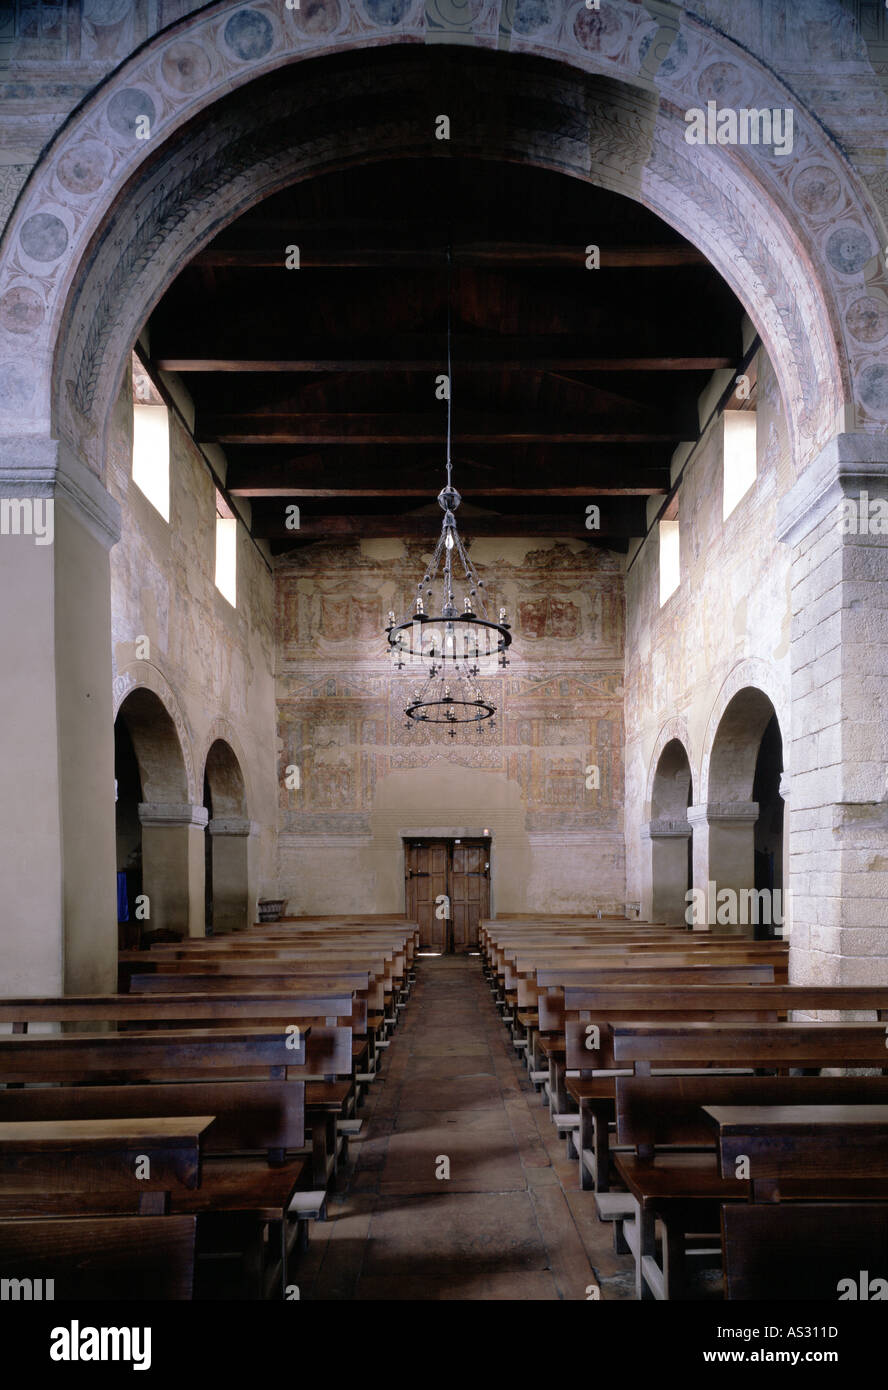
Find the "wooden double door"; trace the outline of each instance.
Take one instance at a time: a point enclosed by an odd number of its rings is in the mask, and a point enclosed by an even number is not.
[[[477,948],[480,918],[489,916],[490,892],[490,841],[482,839],[429,839],[405,841],[406,915],[419,924],[421,948],[449,953],[462,953]]]

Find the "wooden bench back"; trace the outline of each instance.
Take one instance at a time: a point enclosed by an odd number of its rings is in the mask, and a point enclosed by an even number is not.
[[[888,1076],[854,1077],[725,1076],[715,1074],[711,1076],[687,1076],[619,1077],[615,1079],[617,1144],[657,1147],[673,1145],[716,1147],[716,1130],[701,1108],[706,1105],[888,1104]]]
[[[621,1022],[729,1022],[737,1024],[750,1023],[775,1023],[779,1022],[777,1011],[765,1009],[757,1010],[751,1008],[746,1010],[732,1010],[713,1014],[713,1011],[670,1011],[665,1018],[654,1010],[649,1012],[646,1018],[639,1019],[633,1010],[609,1009],[604,1023],[589,1023],[563,1014],[563,1030],[565,1041],[565,1065],[567,1070],[585,1073],[601,1069],[601,1050],[596,1041],[609,1026]]]
[[[775,1200],[785,1181],[792,1185],[836,1179],[881,1180],[880,1185],[888,1196],[888,1105],[865,1102],[857,1104],[847,1100],[803,1104],[801,1109],[784,1104],[775,1107],[757,1099],[743,1107],[744,1120],[726,1120],[731,1113],[720,1101],[710,1119],[714,1135],[719,1121],[718,1139],[719,1164],[722,1175],[733,1175],[740,1155],[747,1159],[755,1197],[761,1184],[767,1184],[768,1200]]]
[[[308,987],[321,991],[351,988],[369,1011],[379,1011],[384,1007],[384,992],[382,982],[361,985],[360,980],[368,981],[366,976],[352,974],[307,979],[302,975],[272,969],[269,973],[243,972],[233,969],[229,972],[202,973],[194,966],[192,974],[190,970],[159,973],[133,973],[128,982],[129,992],[135,994],[155,993],[265,995],[291,992],[297,996]]]
[[[281,1152],[302,1147],[305,1141],[304,1108],[305,1085],[302,1081],[252,1080],[138,1085],[41,1087],[0,1091],[0,1122],[68,1119],[72,1118],[129,1120],[148,1114],[158,1116],[214,1115],[216,1122],[203,1133],[203,1152],[211,1153]]]
[[[285,1036],[278,1028],[225,1030],[219,1029],[88,1034],[0,1036],[0,1080],[8,1083],[113,1081],[151,1081],[172,1073],[184,1079],[202,1079],[207,1073],[276,1076],[270,1069],[279,1068],[282,1077],[288,1068],[305,1064],[305,1033],[301,1034],[298,1047],[291,1046],[297,1035]]]
[[[663,990],[660,984],[642,984],[590,986],[566,985],[563,992],[565,1010],[586,1013],[591,1021],[597,1016],[605,1017],[609,1008],[630,1008],[639,1010],[634,1016],[640,1018],[652,1008],[659,1010],[665,1019],[670,1011],[689,1008],[712,1011],[714,1015],[732,1009],[744,1010],[764,1002],[760,994],[761,986],[701,983]],[[768,1006],[780,1012],[794,1010],[854,1011],[880,1014],[888,1010],[888,986],[825,986],[772,984],[765,986]]]
[[[721,965],[702,965],[654,967],[648,965],[596,970],[592,980],[587,980],[573,972],[542,970],[537,973],[539,991],[537,1005],[540,1031],[563,1031],[565,1023],[565,992],[569,989],[609,989],[613,986],[631,986],[645,984],[665,993],[679,987],[694,985],[740,985],[771,986],[774,981],[773,967],[769,965]]]
[[[200,1183],[201,1139],[214,1123],[213,1114],[201,1114],[189,1109],[175,1117],[146,1117],[144,1109],[136,1118],[124,1119],[117,1115],[88,1117],[69,1115],[62,1118],[0,1119],[0,1193],[97,1193],[125,1189],[135,1196],[197,1189]]]
[[[137,994],[25,998],[0,1000],[0,1023],[12,1023],[17,1031],[26,1031],[31,1024],[49,1022],[111,1022],[127,1025],[138,1023],[144,1028],[170,1023],[251,1023],[271,1020],[282,1025],[291,1021],[319,1019],[331,1026],[338,1022],[351,1026],[359,1035],[366,1032],[366,1002],[345,993],[322,995],[277,993],[268,995],[254,995],[246,993],[208,994],[165,994],[149,992],[149,998],[142,993]]]
[[[634,1024],[629,1022],[609,1025],[602,1030],[600,1055],[602,1068],[634,1066],[637,1075],[652,1066],[669,1068],[708,1065],[727,1067],[839,1067],[851,1065],[882,1068],[886,1064],[885,1031],[881,1024],[853,1023],[793,1023],[734,1024],[728,1023]]]
[[[150,1218],[129,1217],[7,1221],[0,1222],[0,1280],[43,1280],[52,1271],[54,1301],[77,1300],[189,1300],[193,1292],[196,1217],[190,1216],[166,1216]]]

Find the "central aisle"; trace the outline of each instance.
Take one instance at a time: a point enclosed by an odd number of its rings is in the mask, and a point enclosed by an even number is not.
[[[510,1299],[529,1300],[585,1300],[589,1284],[600,1283],[602,1298],[629,1298],[635,1290],[630,1258],[613,1254],[610,1229],[596,1219],[593,1194],[578,1191],[576,1160],[568,1160],[541,1100],[515,1056],[484,979],[479,957],[421,957],[404,1022],[397,1028],[364,1110],[364,1137],[353,1142],[348,1170],[341,1178],[343,1190],[328,1200],[329,1221],[312,1225],[312,1242],[297,1271],[302,1298],[323,1300]],[[435,1176],[446,1169],[442,1159],[449,1160],[449,1178]]]

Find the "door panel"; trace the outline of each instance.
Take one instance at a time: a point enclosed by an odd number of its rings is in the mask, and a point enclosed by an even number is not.
[[[482,842],[463,842],[452,845],[451,899],[453,919],[452,948],[455,952],[463,952],[477,948],[480,917],[489,916],[489,847]]]
[[[481,841],[441,841],[405,842],[406,908],[409,917],[419,924],[421,949],[463,952],[477,948],[479,918],[489,915],[489,843]],[[450,918],[439,917],[437,899],[442,896],[450,899]]]
[[[439,896],[447,894],[448,862],[448,844],[442,841],[423,843],[408,842],[405,849],[406,897],[408,916],[420,926],[420,948],[443,951],[448,949],[447,934],[448,920],[436,916],[436,901]]]

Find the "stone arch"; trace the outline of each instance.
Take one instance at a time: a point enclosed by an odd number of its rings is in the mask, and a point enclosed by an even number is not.
[[[645,897],[650,905],[647,913],[653,921],[685,922],[688,903],[687,895],[693,884],[692,851],[692,830],[688,818],[688,809],[692,802],[693,780],[684,720],[671,720],[661,731],[651,760],[648,780],[650,819],[643,831],[643,838],[649,842],[650,856],[645,868],[649,875],[649,884],[645,884]]]
[[[758,753],[765,730],[776,714],[773,702],[764,692],[754,686],[745,686],[733,696],[720,717],[715,733],[709,759],[708,790],[710,801],[722,804],[751,801],[753,791]]]
[[[209,746],[204,762],[203,786],[204,806],[208,815],[205,839],[205,927],[208,934],[221,934],[246,929],[249,925],[249,840],[251,827],[247,812],[246,788],[241,763],[229,742],[217,736]]]
[[[716,778],[714,786],[711,775],[713,752],[723,717],[737,695],[746,690],[753,692],[742,707],[757,710],[753,718],[759,720],[764,717],[765,706],[759,702],[766,701],[777,716],[785,747],[790,737],[788,696],[774,669],[766,662],[753,658],[741,662],[733,669],[721,687],[710,714],[704,741],[701,763],[699,799],[700,803],[720,800],[724,784],[724,769],[717,755]],[[747,777],[750,793],[754,772],[754,767]],[[740,796],[729,796],[727,800],[741,800]],[[759,737],[768,721],[764,718]],[[734,713],[738,714],[742,706],[737,706]]]
[[[142,690],[153,695],[164,711],[173,727],[184,767],[184,795],[178,799],[194,803],[197,799],[197,787],[192,750],[192,740],[178,701],[172,689],[158,668],[145,661],[134,661],[122,669],[113,682],[113,712],[116,719],[125,701],[136,692]]]
[[[119,698],[114,731],[124,725],[138,766],[141,799],[136,808],[117,805],[118,849],[118,872],[125,869],[128,906],[125,939],[132,945],[157,932],[185,935],[193,923],[193,898],[198,886],[194,883],[192,837],[202,826],[202,815],[191,799],[189,771],[177,723],[161,695],[146,683],[125,687],[125,682],[118,682]],[[121,820],[127,820],[127,863],[120,865]],[[118,753],[124,751],[119,736],[116,741]]]
[[[609,0],[606,22],[576,0],[562,6],[471,6],[459,20],[417,0],[381,7],[373,0],[323,0],[304,13],[264,0],[219,0],[156,35],[120,66],[62,127],[31,175],[5,232],[0,270],[0,429],[62,438],[100,476],[105,424],[126,355],[146,315],[175,274],[227,221],[286,183],[347,161],[431,149],[428,68],[435,51],[417,44],[457,42],[464,73],[472,59],[485,58],[473,102],[446,152],[531,161],[614,189],[639,200],[699,246],[734,289],[756,322],[780,380],[799,467],[815,456],[844,414],[845,427],[876,431],[888,420],[888,399],[877,351],[853,336],[885,232],[864,188],[823,128],[766,66],[708,24],[683,10],[661,20],[629,0]],[[685,110],[716,96],[739,105],[794,108],[795,141],[791,167],[761,147],[737,149],[685,143]],[[499,74],[515,61],[526,65],[526,100],[518,112],[497,103]],[[351,84],[337,83],[327,60],[361,49]],[[136,138],[138,115],[149,116],[151,139]],[[390,96],[405,96],[408,104],[393,116]],[[362,79],[378,100],[360,104]]]
[[[680,739],[672,739],[664,748],[658,759],[653,781],[651,805],[652,819],[684,819],[692,793],[692,776],[690,762],[686,749]]]
[[[213,722],[203,742],[202,751],[198,763],[203,772],[201,786],[208,772],[211,754],[218,743],[222,748],[217,753],[212,770],[221,799],[219,803],[231,807],[224,813],[245,817],[250,814],[250,809],[254,804],[254,797],[249,775],[249,763],[242,744],[231,722],[227,719],[220,717]],[[222,763],[229,767],[231,777],[230,790],[226,793],[223,784],[226,775],[222,769]]]
[[[185,803],[189,798],[188,778],[184,753],[176,725],[165,704],[155,692],[145,685],[130,690],[122,700],[115,714],[115,723],[122,720],[126,724],[139,766],[143,797],[146,802],[171,803]]]
[[[701,831],[696,885],[707,895],[707,913],[711,925],[751,935],[769,936],[784,923],[785,843],[783,826],[784,750],[788,733],[780,715],[781,695],[763,663],[741,663],[722,688],[710,719],[704,758],[704,792],[693,816]],[[725,889],[734,897],[723,900],[729,909],[733,900],[736,917],[720,914]],[[762,871],[762,859],[768,859],[768,873]],[[718,907],[713,919],[713,893]],[[758,800],[766,795],[767,805]]]
[[[649,761],[645,796],[646,812],[653,814],[652,805],[654,797],[654,786],[661,757],[664,751],[670,743],[677,742],[683,747],[690,768],[694,764],[691,755],[691,741],[685,716],[675,716],[667,721],[662,727],[658,735]]]
[[[246,818],[247,803],[244,779],[239,760],[228,743],[218,737],[210,746],[204,763],[204,782],[209,784],[212,793],[214,814],[227,818]]]

